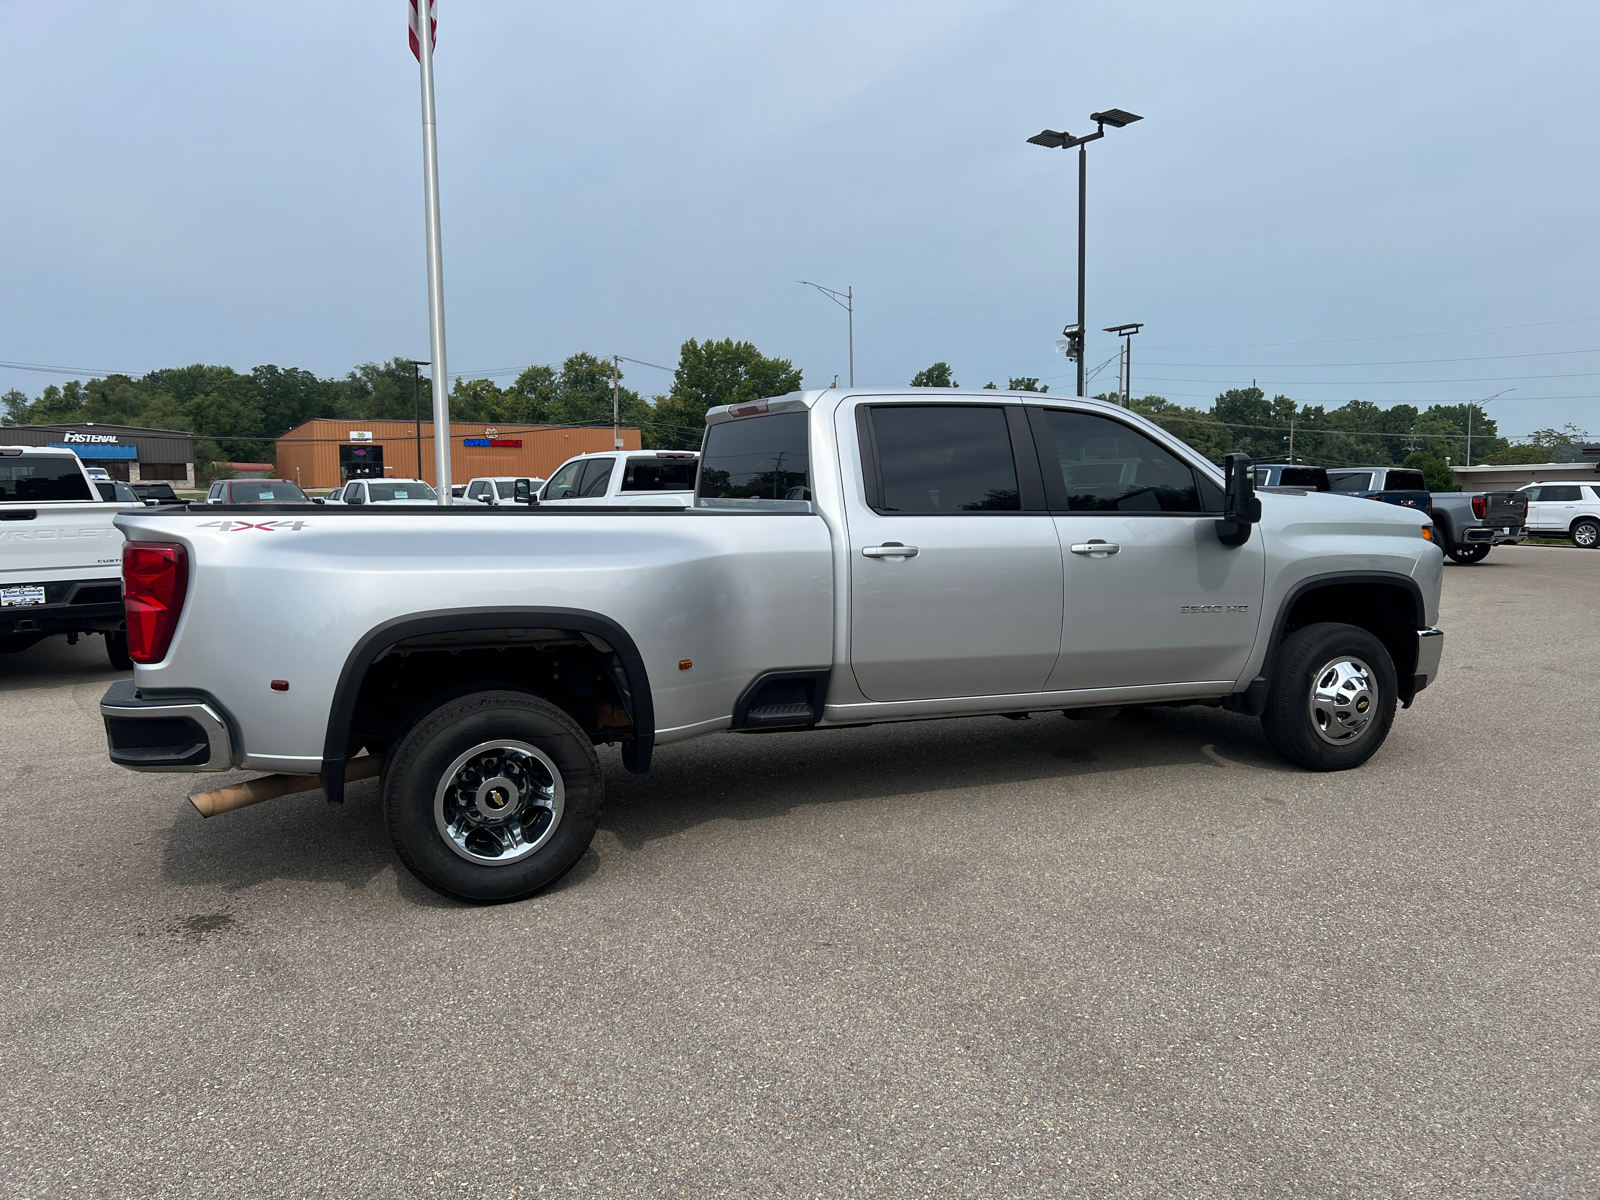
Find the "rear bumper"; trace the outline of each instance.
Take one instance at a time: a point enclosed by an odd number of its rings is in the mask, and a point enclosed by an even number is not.
[[[1529,535],[1525,527],[1499,527],[1479,526],[1463,529],[1463,543],[1468,544],[1486,543],[1492,545],[1517,544],[1526,541]]]
[[[54,581],[27,580],[7,581],[7,586],[31,583],[44,589],[47,603],[40,605],[22,605],[0,608],[0,635],[19,635],[120,630],[125,620],[123,608],[120,577],[84,580]]]
[[[1417,632],[1418,644],[1417,657],[1412,690],[1419,693],[1438,677],[1444,638],[1444,631],[1431,627]]]
[[[109,755],[113,763],[140,772],[218,772],[232,768],[232,737],[219,705],[208,697],[188,696],[141,697],[131,679],[114,683],[102,698],[100,708],[106,730]]]

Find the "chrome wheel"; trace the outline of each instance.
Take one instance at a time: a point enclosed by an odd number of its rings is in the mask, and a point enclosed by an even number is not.
[[[1572,530],[1572,539],[1576,545],[1582,548],[1594,548],[1600,540],[1600,527],[1590,522],[1581,522]]]
[[[1371,668],[1360,659],[1342,655],[1327,663],[1314,675],[1309,701],[1309,711],[1313,726],[1321,740],[1336,745],[1347,745],[1357,740],[1367,731],[1377,710],[1374,677]]]
[[[560,823],[564,808],[565,791],[559,770],[545,753],[528,743],[508,740],[481,743],[458,757],[444,773],[435,795],[434,814],[436,829],[455,853],[473,863],[495,866],[511,865],[533,854],[552,837]]]

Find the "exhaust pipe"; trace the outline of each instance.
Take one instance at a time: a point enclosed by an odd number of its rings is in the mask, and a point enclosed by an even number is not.
[[[189,799],[201,816],[206,818],[252,805],[285,795],[319,789],[322,785],[320,775],[272,774],[232,785],[191,795]],[[382,759],[378,756],[369,755],[348,760],[345,767],[345,782],[349,782],[374,777],[381,773]]]

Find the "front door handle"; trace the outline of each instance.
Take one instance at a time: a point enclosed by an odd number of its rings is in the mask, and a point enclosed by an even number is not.
[[[1116,554],[1120,551],[1120,545],[1096,539],[1086,543],[1072,544],[1069,549],[1075,554],[1097,557],[1104,557]]]
[[[878,546],[867,546],[862,548],[862,554],[868,558],[900,560],[917,556],[920,550],[916,547],[891,542]]]

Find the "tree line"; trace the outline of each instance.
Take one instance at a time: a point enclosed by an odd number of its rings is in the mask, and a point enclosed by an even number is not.
[[[263,365],[245,373],[226,366],[198,365],[49,385],[35,398],[13,388],[0,396],[0,425],[93,422],[186,431],[196,435],[196,463],[204,471],[212,462],[276,460],[274,440],[311,418],[411,420],[419,407],[424,421],[432,419],[432,389],[427,377],[416,379],[409,358],[363,363],[341,378],[323,379],[304,369]],[[683,344],[669,390],[648,400],[634,387],[618,387],[621,424],[640,429],[646,448],[698,449],[708,408],[791,392],[801,387],[802,372],[788,360],[764,355],[750,342],[689,339]],[[531,365],[504,389],[489,379],[456,379],[449,394],[452,421],[513,425],[610,425],[612,418],[612,361],[581,351],[557,365]]]

